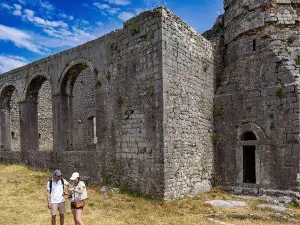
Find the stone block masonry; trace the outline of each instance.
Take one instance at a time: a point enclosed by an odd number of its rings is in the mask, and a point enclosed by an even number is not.
[[[300,125],[299,121],[300,71],[300,0],[224,0],[225,14],[220,16],[211,30],[201,36],[166,8],[160,8],[144,12],[124,23],[124,28],[110,33],[98,39],[3,74],[0,81],[0,162],[22,162],[31,166],[51,168],[61,167],[67,175],[77,171],[95,183],[117,185],[159,199],[169,200],[210,190],[213,184],[222,186],[240,193],[299,195],[300,169],[299,145]]]
[[[167,9],[159,8],[141,14],[125,23],[122,30],[114,31],[100,38],[77,47],[57,54],[3,74],[0,81],[1,162],[22,162],[30,166],[52,168],[61,167],[66,175],[71,173],[75,170],[80,172],[83,176],[90,177],[90,182],[116,185],[161,199],[172,199],[202,190],[209,190],[211,184],[213,149],[210,136],[213,129],[212,108],[213,103],[212,48],[209,42],[195,32]]]
[[[212,174],[213,166],[213,147],[211,139],[213,132],[213,99],[214,95],[213,82],[213,54],[212,45],[205,39],[185,24],[177,17],[173,15],[170,11],[166,10],[163,14],[162,33],[163,33],[162,48],[163,59],[164,115],[163,123],[164,133],[164,160],[165,199],[179,198],[191,193],[210,190],[211,185]]]
[[[207,32],[209,39],[224,41],[218,47],[223,50],[223,66],[219,64],[218,70],[223,72],[215,75],[217,80],[221,81],[217,87],[215,99],[215,129],[219,137],[219,141],[216,147],[216,179],[219,184],[232,187],[239,192],[264,193],[269,189],[299,191],[298,174],[299,170],[299,67],[297,60],[300,53],[299,31],[300,13],[300,1],[240,1],[225,1],[225,13],[222,23],[212,31]]]

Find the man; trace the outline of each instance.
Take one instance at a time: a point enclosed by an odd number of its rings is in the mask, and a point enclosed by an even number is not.
[[[57,211],[59,212],[60,216],[60,225],[64,225],[64,214],[66,210],[65,209],[64,186],[69,186],[69,184],[66,180],[62,178],[62,174],[60,170],[58,170],[58,169],[54,171],[53,177],[47,184],[46,192],[48,207],[50,209],[50,213],[52,217],[51,219],[52,225],[56,225],[56,215]]]

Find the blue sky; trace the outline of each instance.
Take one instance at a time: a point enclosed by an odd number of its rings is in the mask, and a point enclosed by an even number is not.
[[[167,7],[191,26],[199,33],[211,28],[215,20],[223,10],[223,0],[108,0],[0,0],[0,73],[2,73],[55,53],[74,47],[101,36],[113,30],[122,28],[123,22],[143,11],[162,5]]]

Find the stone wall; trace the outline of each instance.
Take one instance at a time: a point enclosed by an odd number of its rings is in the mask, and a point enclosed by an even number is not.
[[[213,54],[212,45],[174,15],[170,11],[166,10],[163,15],[163,72],[164,94],[164,133],[165,199],[172,199],[182,197],[187,194],[210,190],[213,170],[213,148],[211,137],[213,130]]]
[[[299,89],[299,65],[297,65],[297,58],[299,54],[299,2],[295,1],[225,1],[224,28],[225,32],[224,45],[225,50],[224,67],[224,73],[217,76],[222,82],[215,98],[215,128],[218,135],[217,152],[218,178],[221,183],[228,185],[240,185],[245,188],[254,188],[255,192],[268,188],[297,190],[297,174],[299,170]],[[256,184],[243,184],[242,143],[241,138],[243,132],[252,131],[257,137],[258,143],[256,151]]]
[[[13,85],[17,90],[19,95],[21,150],[20,154],[12,156],[10,151],[1,150],[1,161],[14,162],[19,160],[31,166],[52,168],[59,167],[63,169],[65,174],[70,174],[76,170],[86,177],[91,177],[89,182],[114,184],[159,198],[164,196],[164,188],[163,171],[164,167],[162,122],[163,118],[162,57],[162,21],[161,17],[163,8],[151,11],[145,12],[125,23],[123,30],[114,31],[98,39],[77,47],[27,65],[4,74],[0,82],[1,92],[8,85]],[[10,132],[10,122],[5,124],[1,132]],[[40,151],[50,147],[52,135],[53,130],[53,151]],[[6,111],[2,110],[0,114],[1,120],[6,121]],[[0,141],[6,143],[10,139],[4,139]],[[52,116],[53,129],[50,122]],[[15,127],[18,122],[13,122]]]
[[[20,99],[19,94],[18,96],[17,90],[13,90],[15,91],[12,93],[10,104],[10,116],[11,122],[10,120],[11,128],[10,134],[11,136],[11,147],[12,151],[20,151],[20,124],[19,111],[19,107],[18,103]]]
[[[42,85],[39,91],[38,98],[38,121],[39,143],[39,151],[52,151],[53,149],[53,138],[52,117],[52,96],[51,89],[49,81],[45,81]]]
[[[96,115],[95,106],[95,84],[94,80],[95,80],[93,72],[89,69],[87,69],[80,73],[80,74],[77,78],[74,85],[73,90],[73,150],[75,151],[86,150],[84,151],[91,150],[95,150],[95,146],[96,142],[94,136],[94,128],[93,119]]]
[[[113,39],[109,41],[109,50],[107,54],[107,68],[100,72],[96,82],[97,120],[99,148],[101,152],[102,164],[99,173],[102,173],[104,180],[117,183],[122,186],[126,186],[133,190],[161,198],[163,194],[163,142],[162,123],[163,115],[162,92],[162,77],[161,73],[162,69],[161,40],[161,10],[155,10],[152,12],[146,12],[139,15],[138,20],[134,18],[128,21],[124,24],[125,30],[115,35]]]
[[[241,191],[250,189],[262,193],[265,188],[298,190],[299,164],[299,105],[300,49],[299,30],[300,12],[298,0],[225,0],[225,16],[220,16],[212,29],[204,34],[209,41],[195,32],[167,9],[161,8],[145,12],[125,23],[123,28],[80,46],[48,57],[4,74],[0,81],[0,122],[1,140],[0,162],[22,162],[32,166],[52,168],[61,167],[67,176],[76,170],[84,177],[90,177],[89,182],[118,185],[160,199],[172,199],[210,189],[212,181],[228,186],[242,187]],[[243,181],[243,148],[250,145],[255,147],[255,182],[250,184]],[[19,130],[20,141],[10,139],[12,130]],[[8,114],[7,101],[11,94],[11,114]],[[255,136],[249,139],[243,137],[249,132]],[[21,146],[21,151],[14,151],[16,146]],[[52,142],[53,137],[53,151],[41,151],[51,150]]]

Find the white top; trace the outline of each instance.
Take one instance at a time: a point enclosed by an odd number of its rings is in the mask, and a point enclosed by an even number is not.
[[[74,183],[73,187],[76,191],[80,189],[84,190],[83,191],[83,192],[84,193],[80,194],[76,192],[73,192],[72,196],[72,200],[71,201],[73,202],[83,200],[87,198],[87,192],[85,184],[83,181],[79,181],[79,182],[76,186]]]
[[[64,188],[62,184],[61,179],[59,179],[56,183],[52,177],[52,188],[50,196],[50,203],[58,203],[65,202],[64,195],[63,197]],[[47,190],[50,194],[50,181],[48,181],[47,186]],[[64,185],[68,185],[68,183],[64,178]]]

